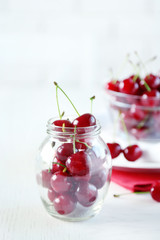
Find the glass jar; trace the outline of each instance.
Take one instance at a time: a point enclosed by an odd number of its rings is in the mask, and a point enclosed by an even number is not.
[[[47,126],[47,131],[48,135],[40,146],[37,157],[36,166],[36,177],[40,192],[41,199],[45,208],[50,215],[57,218],[68,221],[79,221],[87,219],[98,213],[101,209],[109,186],[111,174],[111,158],[107,146],[100,136],[99,136],[101,128],[99,124],[89,127],[79,128],[59,127],[54,125],[53,123],[56,119],[49,119]]]

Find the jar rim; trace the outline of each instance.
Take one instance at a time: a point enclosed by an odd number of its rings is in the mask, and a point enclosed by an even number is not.
[[[76,137],[78,137],[82,138],[88,136],[94,136],[99,134],[101,129],[101,128],[100,124],[98,120],[96,120],[96,124],[92,126],[84,127],[76,127],[76,131],[74,133],[75,128],[73,127],[63,127],[54,125],[53,123],[55,120],[59,120],[58,116],[57,118],[50,118],[47,123],[47,133],[50,135],[58,137],[70,137],[74,135],[76,135]],[[61,120],[66,120],[71,119],[67,117],[69,116],[66,117]]]

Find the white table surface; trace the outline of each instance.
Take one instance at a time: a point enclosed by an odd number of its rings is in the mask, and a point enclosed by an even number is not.
[[[42,87],[38,89],[34,88],[23,88],[17,87],[13,88],[4,86],[0,90],[0,109],[1,113],[0,140],[1,149],[0,154],[1,158],[0,165],[0,240],[21,240],[25,239],[34,240],[40,239],[45,240],[79,240],[83,239],[120,240],[131,240],[135,239],[156,240],[160,240],[160,204],[152,200],[149,194],[136,195],[134,194],[127,195],[120,198],[114,198],[112,193],[117,193],[128,192],[125,189],[111,182],[108,194],[105,200],[104,206],[100,214],[87,221],[75,223],[65,222],[55,219],[48,215],[44,209],[40,200],[35,180],[34,163],[37,149],[42,140],[45,135],[45,129],[46,121],[55,114],[56,109],[54,91]],[[101,109],[102,113],[106,108],[102,103],[103,99],[97,99],[98,105],[97,109],[95,104],[95,109],[98,113],[99,104],[102,104]],[[82,105],[84,108],[84,101]]]

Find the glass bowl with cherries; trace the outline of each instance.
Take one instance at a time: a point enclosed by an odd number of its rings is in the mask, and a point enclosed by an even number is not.
[[[132,136],[139,140],[147,140],[158,141],[160,138],[160,75],[151,73],[146,75],[142,78],[139,74],[132,75],[120,81],[118,80],[111,80],[105,85],[105,89],[109,100],[109,106],[111,110],[112,115],[115,121],[118,122],[119,129],[124,132],[125,130]]]
[[[40,192],[41,199],[45,208],[50,215],[59,219],[69,221],[81,221],[90,218],[96,214],[101,210],[109,186],[111,174],[111,157],[107,145],[100,136],[101,126],[92,113],[87,113],[80,115],[74,105],[66,94],[59,85],[55,81],[56,91],[56,96],[59,115],[59,118],[49,120],[47,124],[47,136],[40,146],[37,156],[36,167],[36,177]],[[62,91],[75,110],[77,117],[65,117],[64,113],[61,114],[58,99],[58,91]],[[93,96],[91,99],[91,107],[93,98]]]

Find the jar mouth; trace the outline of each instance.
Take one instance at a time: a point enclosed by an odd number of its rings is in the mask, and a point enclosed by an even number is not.
[[[99,121],[96,121],[96,125],[85,127],[73,127],[57,126],[52,123],[56,120],[59,120],[59,118],[50,118],[47,123],[47,133],[52,136],[60,138],[59,137],[63,138],[64,137],[66,138],[75,136],[79,138],[81,138],[98,135],[100,133],[101,127]],[[72,118],[65,117],[67,118],[63,118],[62,120],[67,120]]]

